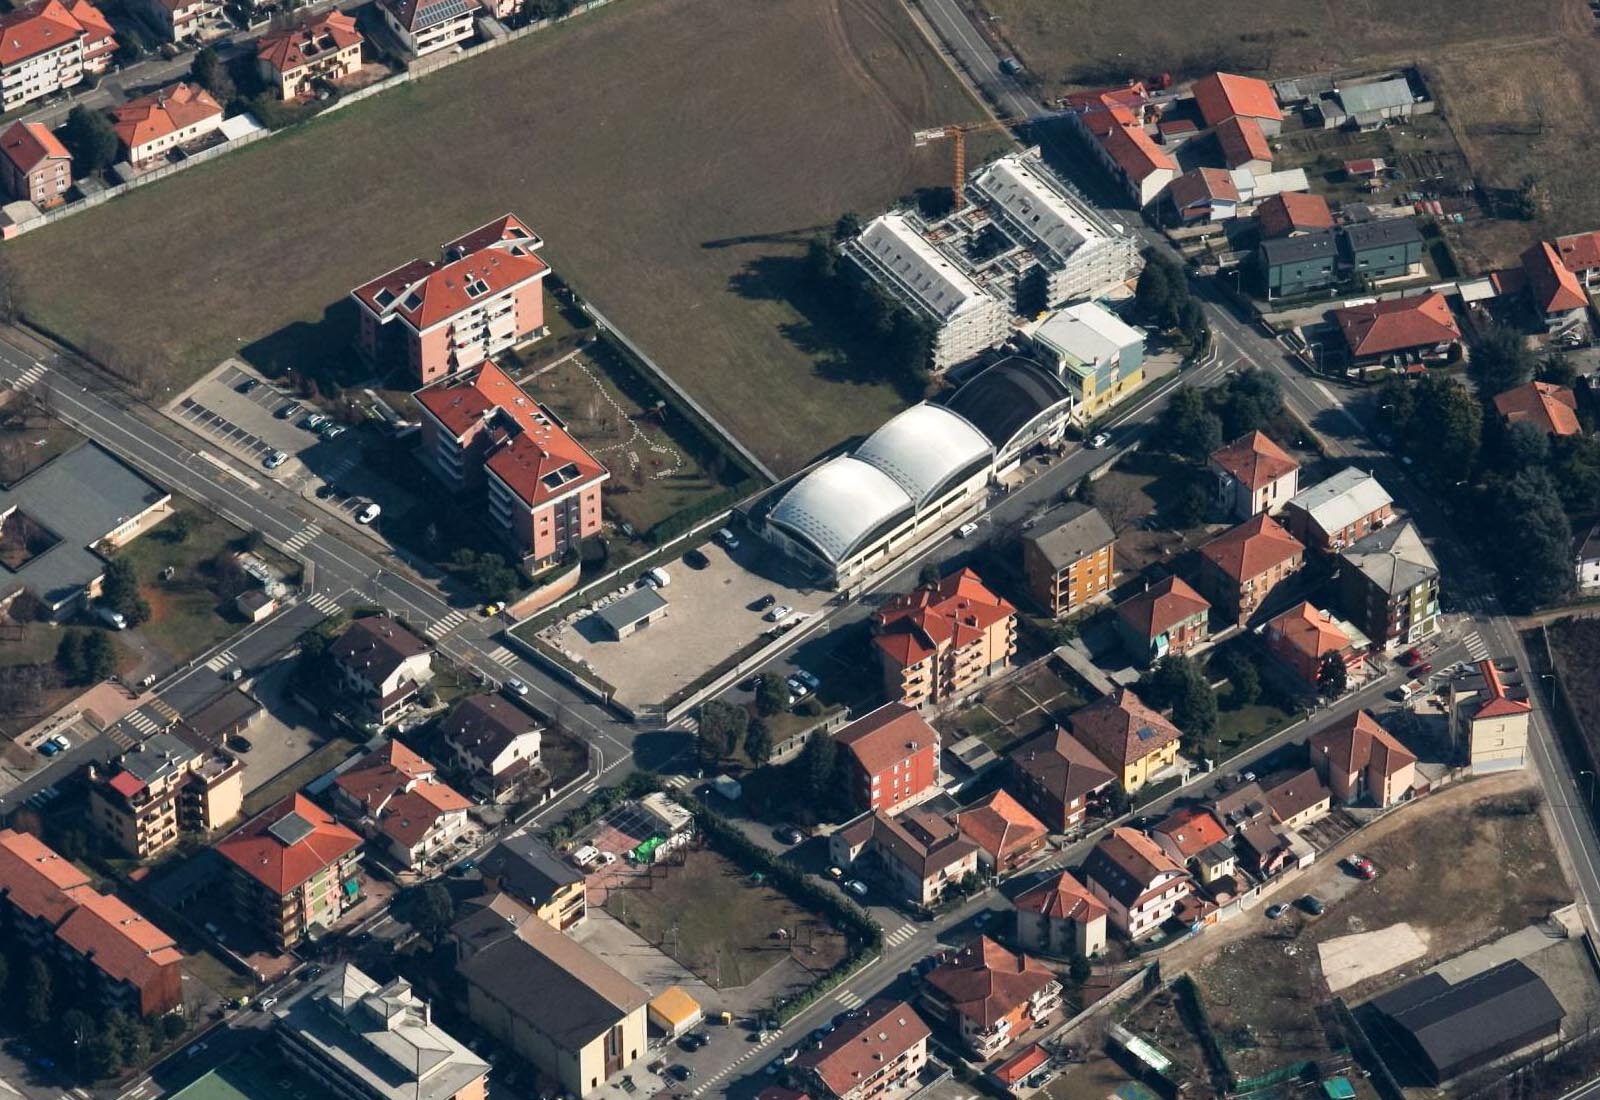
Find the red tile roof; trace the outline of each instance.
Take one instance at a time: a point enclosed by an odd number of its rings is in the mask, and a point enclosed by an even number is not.
[[[1345,632],[1336,625],[1328,614],[1316,608],[1308,600],[1302,602],[1269,621],[1266,630],[1270,645],[1281,645],[1290,652],[1301,654],[1315,663],[1328,653],[1341,653],[1351,646],[1351,640]]]
[[[79,904],[57,931],[57,936],[113,980],[124,981],[143,989],[154,983],[162,969],[181,964],[183,957],[172,937],[116,897],[90,892],[79,900]]]
[[[1555,249],[1547,242],[1538,242],[1522,254],[1521,262],[1537,307],[1546,314],[1586,308],[1588,299],[1576,277],[1562,262]]]
[[[982,1028],[990,1027],[1025,1003],[1057,978],[1047,967],[1025,954],[1013,952],[986,936],[981,936],[956,952],[923,979],[931,993]]]
[[[99,9],[89,0],[72,0],[67,5],[68,11],[85,31],[84,46],[85,54],[89,55],[115,48],[114,31],[109,21]]]
[[[0,831],[0,896],[25,914],[54,926],[70,913],[81,897],[93,893],[88,875],[31,834],[6,828]]]
[[[1204,167],[1192,170],[1174,179],[1168,189],[1168,197],[1180,210],[1209,202],[1221,201],[1235,203],[1239,201],[1239,193],[1230,174],[1220,169]]]
[[[1186,871],[1151,838],[1138,830],[1127,827],[1117,827],[1097,842],[1084,862],[1084,874],[1096,882],[1125,907],[1131,909],[1141,903],[1160,877],[1172,876],[1159,890],[1170,889],[1170,883],[1189,878]]]
[[[1049,1055],[1036,1043],[1031,1043],[1022,1050],[1007,1059],[990,1071],[992,1076],[1001,1083],[1009,1087],[1022,1080],[1049,1061]]]
[[[1219,72],[1206,76],[1195,82],[1192,91],[1203,118],[1209,126],[1215,126],[1233,116],[1274,120],[1282,120],[1282,114],[1270,87],[1267,83],[1259,79]]]
[[[1363,710],[1346,717],[1312,735],[1309,744],[1314,754],[1325,754],[1332,766],[1346,774],[1361,771],[1375,760],[1384,775],[1391,776],[1406,766],[1415,763],[1417,758],[1375,720],[1369,712]]]
[[[1069,920],[1085,923],[1107,916],[1106,907],[1094,894],[1069,872],[1063,870],[1053,877],[1019,895],[1012,904],[1019,910],[1038,914],[1052,920]]]
[[[47,158],[71,160],[69,153],[49,128],[39,123],[16,122],[0,135],[0,152],[23,174],[30,172]]]
[[[353,296],[383,321],[396,316],[419,332],[445,322],[482,300],[544,276],[549,267],[534,252],[543,242],[515,215],[507,215],[442,247],[440,262],[417,258],[353,290]]]
[[[353,17],[336,9],[311,18],[302,23],[266,34],[257,43],[258,59],[266,63],[279,74],[299,68],[364,41]]]
[[[1281,192],[1264,200],[1256,209],[1257,222],[1263,237],[1268,239],[1289,236],[1297,232],[1333,228],[1333,216],[1326,200],[1320,195],[1297,192]]]
[[[1600,267],[1600,231],[1591,231],[1557,238],[1554,243],[1559,257],[1565,267],[1575,273],[1580,273]]]
[[[1145,591],[1130,598],[1117,607],[1118,616],[1143,637],[1153,639],[1193,616],[1208,612],[1211,605],[1185,581],[1172,574]]]
[[[84,35],[84,28],[58,0],[40,0],[0,16],[0,65],[10,67],[36,56],[58,49]]]
[[[118,137],[130,150],[194,125],[208,118],[222,116],[222,109],[209,92],[196,83],[180,82],[127,102],[112,109],[112,127]]]
[[[146,784],[131,773],[124,770],[117,773],[107,781],[109,787],[126,798],[134,797],[146,788]]]
[[[1069,720],[1073,734],[1103,762],[1120,773],[1122,769],[1148,756],[1180,738],[1180,731],[1164,717],[1141,701],[1130,688],[1121,688],[1072,713]]]
[[[1121,87],[1069,93],[1066,97],[1067,104],[1078,109],[1119,107],[1130,108],[1142,105],[1148,97],[1146,86],[1141,82],[1133,82]]]
[[[946,647],[962,648],[978,640],[994,625],[1014,615],[1016,610],[1009,602],[991,592],[972,569],[964,568],[937,581],[890,600],[874,614],[875,643],[882,652],[902,667],[914,665]]]
[[[1227,840],[1228,832],[1222,824],[1210,811],[1198,806],[1191,806],[1176,810],[1152,828],[1152,832],[1160,833],[1168,837],[1179,853],[1186,859],[1191,858],[1213,845]]]
[[[1270,569],[1303,553],[1304,546],[1271,517],[1263,513],[1252,517],[1199,548],[1201,555],[1216,566],[1227,576],[1236,582],[1256,577]]]
[[[849,754],[868,775],[879,775],[887,772],[895,765],[922,751],[936,749],[939,736],[916,709],[900,703],[889,703],[876,709],[840,730],[834,739],[840,748]]]
[[[397,740],[390,740],[388,744],[365,757],[359,764],[336,778],[335,786],[368,814],[377,812],[390,798],[413,782],[436,774],[435,767],[410,748]]]
[[[1264,161],[1270,164],[1272,160],[1272,151],[1264,133],[1257,122],[1249,118],[1234,117],[1225,120],[1216,127],[1216,135],[1225,162],[1229,168],[1237,168],[1254,161]]]
[[[1485,681],[1484,700],[1474,712],[1473,719],[1508,717],[1531,712],[1531,703],[1525,699],[1514,699],[1508,696],[1498,669],[1491,660],[1478,661],[1479,670]]]
[[[1443,293],[1433,291],[1425,295],[1387,300],[1334,310],[1334,317],[1352,354],[1358,356],[1379,355],[1459,341],[1462,335]]]
[[[1136,121],[1129,120],[1125,125],[1111,112],[1106,112],[1113,118],[1113,124],[1108,125],[1097,135],[1102,145],[1113,160],[1131,180],[1140,181],[1159,170],[1176,171],[1177,165],[1173,158],[1156,144]]]
[[[997,861],[1001,863],[1014,853],[1024,850],[1047,836],[1049,829],[1004,789],[1000,789],[967,809],[956,814],[955,821],[960,831]]]
[[[796,1059],[795,1066],[813,1071],[836,1097],[847,1095],[876,1073],[928,1040],[932,1032],[923,1020],[906,1002],[874,1002],[854,1019],[848,1021],[825,1037],[815,1049],[807,1050]]]
[[[1534,381],[1496,395],[1494,402],[1499,413],[1511,423],[1529,423],[1549,434],[1564,436],[1579,434],[1582,429],[1576,414],[1576,397],[1571,389],[1548,383]]]
[[[281,896],[292,892],[317,873],[337,863],[360,846],[361,838],[335,820],[325,811],[300,793],[295,793],[253,820],[216,845],[216,851],[270,890]],[[292,844],[286,843],[268,830],[291,814],[297,815],[310,828],[303,837]]]
[[[1260,431],[1253,431],[1227,444],[1210,455],[1210,460],[1251,492],[1259,490],[1298,469],[1299,463],[1269,436]]]

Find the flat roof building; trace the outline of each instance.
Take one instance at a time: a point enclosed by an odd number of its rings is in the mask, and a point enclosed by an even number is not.
[[[1083,302],[1060,310],[1022,329],[1060,380],[1066,385],[1075,400],[1074,419],[1083,422],[1091,420],[1142,385],[1145,334],[1097,302]]]

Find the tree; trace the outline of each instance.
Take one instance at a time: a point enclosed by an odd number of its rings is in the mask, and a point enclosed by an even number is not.
[[[775,715],[786,709],[789,704],[790,693],[782,678],[775,673],[768,672],[759,678],[756,691],[756,705],[758,714],[764,717]]]
[[[219,56],[213,48],[206,46],[198,50],[194,58],[191,71],[192,78],[206,89],[219,104],[225,106],[234,98],[236,93],[234,84]]]
[[[1217,705],[1215,693],[1198,664],[1186,656],[1169,655],[1160,660],[1150,674],[1147,691],[1156,706],[1172,708],[1174,724],[1191,738],[1191,748],[1202,751],[1215,730],[1217,719]]]
[[[437,943],[455,920],[455,904],[447,888],[440,882],[432,882],[424,886],[417,900],[415,917],[417,925]]]
[[[102,631],[92,631],[85,636],[82,643],[83,683],[99,683],[109,678],[117,670],[117,656],[114,644],[108,634]]]
[[[1226,673],[1231,686],[1231,700],[1233,705],[1241,707],[1253,705],[1259,700],[1262,688],[1259,671],[1255,663],[1250,657],[1235,650],[1229,650]]]
[[[30,955],[25,968],[23,983],[23,1012],[26,1023],[31,1027],[37,1028],[49,1023],[52,1018],[53,999],[52,976],[50,969],[43,959],[36,955]]]
[[[929,587],[936,585],[942,578],[942,572],[938,563],[934,561],[927,561],[919,568],[918,581],[919,586]]]
[[[83,1045],[83,1069],[90,1076],[97,1079],[109,1077],[117,1073],[122,1067],[121,1055],[118,1045],[112,1037],[97,1030]]]
[[[1569,387],[1575,386],[1578,376],[1576,369],[1564,355],[1551,353],[1539,362],[1537,370],[1537,380],[1551,384]]]
[[[176,511],[165,521],[164,530],[167,537],[172,543],[181,543],[187,540],[193,529],[193,514],[187,511]]]
[[[1440,481],[1449,486],[1469,480],[1476,464],[1482,436],[1482,405],[1466,388],[1449,379],[1430,374],[1413,385],[1415,401],[1414,408],[1403,429],[1402,444]]]
[[[1550,441],[1551,454],[1548,469],[1555,483],[1563,505],[1569,516],[1580,517],[1600,510],[1600,438],[1590,435],[1580,434],[1556,438]],[[13,617],[17,615],[13,603]]]
[[[108,563],[102,583],[101,600],[104,605],[122,614],[131,627],[148,620],[150,613],[149,605],[142,596],[136,571],[131,560],[123,557],[114,557]]]
[[[1323,655],[1317,674],[1317,685],[1319,693],[1326,699],[1335,699],[1342,695],[1348,687],[1348,669],[1341,655],[1335,651]]]
[[[1107,477],[1091,483],[1090,502],[1101,514],[1115,534],[1120,535],[1130,526],[1140,510],[1139,494],[1132,482],[1120,477]]]
[[[1512,472],[1543,466],[1548,462],[1551,452],[1550,436],[1539,426],[1524,421],[1506,426],[1500,441],[1501,463],[1503,469]]]
[[[749,715],[744,707],[712,699],[701,705],[698,712],[698,743],[703,763],[709,764],[732,754],[742,742],[749,726]]]
[[[862,221],[859,215],[852,211],[847,211],[839,216],[835,224],[833,235],[834,241],[842,243],[853,239],[859,235],[862,229]]]
[[[97,110],[80,105],[72,109],[59,135],[72,155],[76,172],[81,175],[91,175],[107,168],[115,161],[118,149],[118,139],[105,116]]]
[[[1203,310],[1199,303],[1192,298],[1188,298],[1184,302],[1179,312],[1178,326],[1184,338],[1195,352],[1204,350],[1210,339],[1210,329]]]
[[[1092,976],[1092,967],[1088,959],[1080,955],[1073,955],[1069,964],[1069,975],[1074,983],[1081,985]]]
[[[1180,529],[1195,528],[1204,521],[1210,509],[1211,493],[1206,482],[1198,476],[1192,476],[1184,481],[1172,499],[1169,511],[1169,516],[1174,526]]]
[[[1490,490],[1500,501],[1503,514],[1515,517],[1517,522],[1500,525],[1491,544],[1498,553],[1497,565],[1509,592],[1509,602],[1521,613],[1564,599],[1576,583],[1571,558],[1572,532],[1555,483],[1544,469],[1525,470]]]
[[[764,720],[757,718],[749,723],[744,738],[744,747],[745,753],[752,763],[759,766],[765,764],[770,760],[772,752],[772,739],[770,729]]]
[[[1205,396],[1195,387],[1183,387],[1174,394],[1162,414],[1158,437],[1160,446],[1169,452],[1197,463],[1205,462],[1211,453],[1221,445],[1223,428],[1222,420],[1208,409]]]
[[[85,677],[85,667],[83,649],[84,631],[70,629],[64,632],[58,644],[55,656],[55,665],[69,685],[83,684]]]
[[[1182,286],[1174,287],[1172,280],[1172,270],[1170,265],[1153,256],[1147,261],[1138,278],[1135,295],[1135,308],[1142,318],[1163,325],[1172,312],[1174,296],[1183,290]]]
[[[838,793],[835,783],[838,767],[838,743],[826,733],[817,730],[808,740],[797,763],[802,789],[807,801],[814,807],[830,805],[837,797]]]
[[[1281,414],[1283,407],[1282,392],[1276,377],[1264,371],[1249,367],[1206,395],[1207,405],[1221,418],[1223,439],[1235,439],[1250,432],[1262,429]]]
[[[0,323],[13,324],[19,319],[23,312],[21,284],[9,252],[0,253]]]
[[[1478,385],[1481,397],[1489,398],[1527,382],[1533,374],[1535,363],[1533,355],[1520,332],[1495,326],[1489,328],[1473,350],[1469,362],[1469,372]]]

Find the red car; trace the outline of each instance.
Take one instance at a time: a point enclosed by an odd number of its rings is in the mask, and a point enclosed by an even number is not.
[[[1415,664],[1421,660],[1421,653],[1418,648],[1414,647],[1409,649],[1399,657],[1399,662],[1407,667]]]
[[[1371,880],[1377,877],[1377,869],[1371,861],[1361,856],[1350,856],[1346,861],[1350,870],[1363,880]]]
[[[1419,679],[1431,673],[1433,666],[1429,663],[1425,662],[1411,669],[1411,676]]]

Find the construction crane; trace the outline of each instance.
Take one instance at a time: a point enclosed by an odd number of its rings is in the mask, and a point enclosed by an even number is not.
[[[914,147],[921,147],[933,141],[947,139],[953,142],[953,166],[952,179],[953,209],[959,211],[965,207],[964,187],[966,172],[966,138],[967,134],[1006,129],[1031,121],[1022,116],[954,124],[915,131],[913,135]]]

